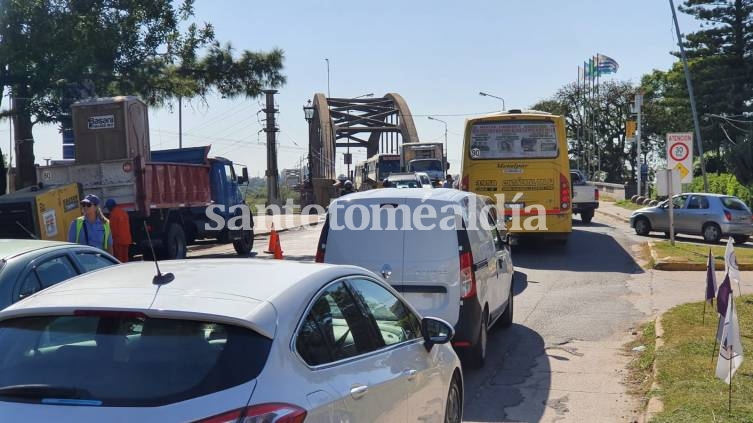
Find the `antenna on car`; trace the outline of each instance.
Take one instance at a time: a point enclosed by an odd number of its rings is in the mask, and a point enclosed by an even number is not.
[[[152,283],[155,285],[163,285],[171,282],[175,279],[174,274],[170,273],[162,274],[159,267],[157,258],[152,242],[149,230],[145,221],[143,223],[144,227],[152,254],[157,271],[157,275],[154,276]]]

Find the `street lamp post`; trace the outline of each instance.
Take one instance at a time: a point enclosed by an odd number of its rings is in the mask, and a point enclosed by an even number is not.
[[[502,111],[505,111],[505,100],[501,97],[487,93],[483,92],[479,92],[480,97],[481,96],[485,96],[494,98],[498,99],[502,101]]]
[[[347,179],[352,180],[353,178],[351,174],[351,169],[352,157],[350,154],[349,146],[350,144],[350,131],[348,131],[347,134],[346,157],[348,159],[346,164],[347,166]],[[375,94],[371,93],[367,93],[369,94],[365,94],[358,96],[352,98],[354,99],[367,97],[371,97]],[[350,108],[347,112],[348,120],[347,125],[350,129]]]
[[[314,108],[310,99],[309,98],[307,105],[303,105],[304,117],[308,124],[308,142],[309,146],[308,157],[308,174],[306,179],[304,182],[304,190],[301,192],[306,192],[305,205],[313,204],[313,180],[312,169],[314,165],[313,161],[312,148],[310,140],[311,136],[311,125],[314,115]],[[311,197],[309,197],[309,187],[311,190]]]
[[[428,119],[436,121],[444,124],[445,131],[444,132],[444,145],[445,153],[444,151],[445,156],[443,159],[443,163],[444,173],[447,174],[448,170],[448,159],[447,159],[449,156],[448,152],[447,129],[447,122],[443,120],[435,118],[431,116],[428,116]]]

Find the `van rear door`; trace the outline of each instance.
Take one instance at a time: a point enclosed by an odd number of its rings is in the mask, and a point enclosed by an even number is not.
[[[442,318],[452,325],[456,325],[458,318],[460,293],[459,276],[459,258],[456,222],[460,224],[460,218],[455,219],[454,210],[445,202],[416,199],[407,199],[406,203],[412,214],[411,230],[404,232],[404,263],[402,281],[399,286],[395,279],[391,282],[422,315]]]
[[[387,281],[392,284],[400,284],[403,276],[403,253],[404,249],[403,230],[404,222],[411,220],[405,211],[404,199],[400,198],[385,199],[381,198],[365,198],[361,199],[337,202],[345,207],[330,207],[327,225],[328,230],[324,258],[324,263],[358,265],[381,275],[385,272],[392,272]]]

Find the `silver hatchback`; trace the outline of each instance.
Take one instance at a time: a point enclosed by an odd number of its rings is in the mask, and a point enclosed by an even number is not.
[[[716,243],[724,236],[731,236],[736,243],[740,244],[748,241],[753,232],[753,214],[743,201],[736,197],[727,195],[704,193],[684,193],[672,197],[674,229],[675,233],[703,236],[704,240],[708,242]],[[637,234],[645,236],[654,231],[669,233],[669,204],[667,200],[656,206],[644,208],[637,210],[631,215],[630,222]]]

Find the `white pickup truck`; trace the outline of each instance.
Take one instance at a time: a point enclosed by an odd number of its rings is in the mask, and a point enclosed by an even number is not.
[[[573,214],[579,214],[582,222],[587,224],[591,222],[596,209],[599,205],[599,191],[594,185],[588,182],[586,176],[579,170],[571,169],[570,173],[572,189],[572,210]]]

